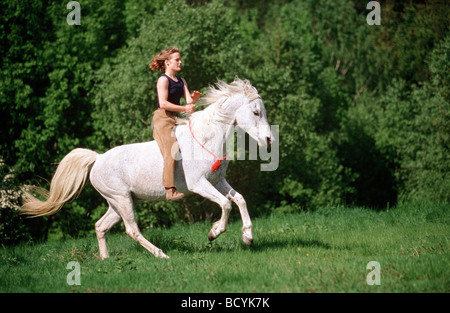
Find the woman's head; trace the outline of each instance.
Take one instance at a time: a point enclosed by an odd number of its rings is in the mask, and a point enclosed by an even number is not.
[[[159,71],[165,71],[169,67],[176,71],[181,70],[181,58],[179,50],[177,47],[170,47],[160,52],[158,55],[154,56],[149,66],[152,70]]]

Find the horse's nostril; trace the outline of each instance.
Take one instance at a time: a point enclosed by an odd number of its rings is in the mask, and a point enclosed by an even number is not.
[[[272,141],[271,137],[267,137],[267,145],[270,146],[272,142]]]

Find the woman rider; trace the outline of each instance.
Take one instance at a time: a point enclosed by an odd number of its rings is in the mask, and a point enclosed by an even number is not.
[[[157,80],[157,91],[158,109],[154,112],[153,121],[154,130],[153,131],[153,136],[157,143],[160,149],[164,159],[163,178],[163,184],[166,190],[166,200],[179,200],[185,195],[178,191],[175,186],[174,177],[175,166],[176,162],[172,153],[172,146],[176,143],[176,139],[172,132],[175,125],[175,118],[178,112],[185,112],[191,114],[194,112],[195,103],[201,95],[199,91],[194,91],[191,96],[185,79],[175,75],[181,70],[181,56],[178,47],[172,47],[162,51],[158,55],[154,56],[149,66],[153,70],[166,72]],[[186,106],[180,106],[180,99],[183,95],[186,101]]]

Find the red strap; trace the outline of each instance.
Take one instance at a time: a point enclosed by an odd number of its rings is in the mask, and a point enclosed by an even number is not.
[[[213,171],[217,171],[219,168],[221,164],[221,161],[226,159],[226,155],[222,158],[218,158],[214,153],[209,150],[202,144],[196,139],[193,133],[191,126],[191,121],[189,121],[189,129],[194,140],[205,150],[213,156],[216,160],[216,162],[212,165],[211,170]]]

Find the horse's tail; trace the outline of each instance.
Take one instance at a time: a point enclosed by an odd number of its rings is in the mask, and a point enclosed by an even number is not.
[[[87,149],[78,148],[73,150],[62,159],[57,168],[50,185],[50,191],[36,187],[33,188],[36,192],[47,199],[46,201],[41,201],[28,192],[24,190],[23,200],[23,204],[21,208],[21,213],[35,217],[53,214],[60,210],[65,203],[80,193],[86,182],[89,173],[98,155],[95,151]]]

